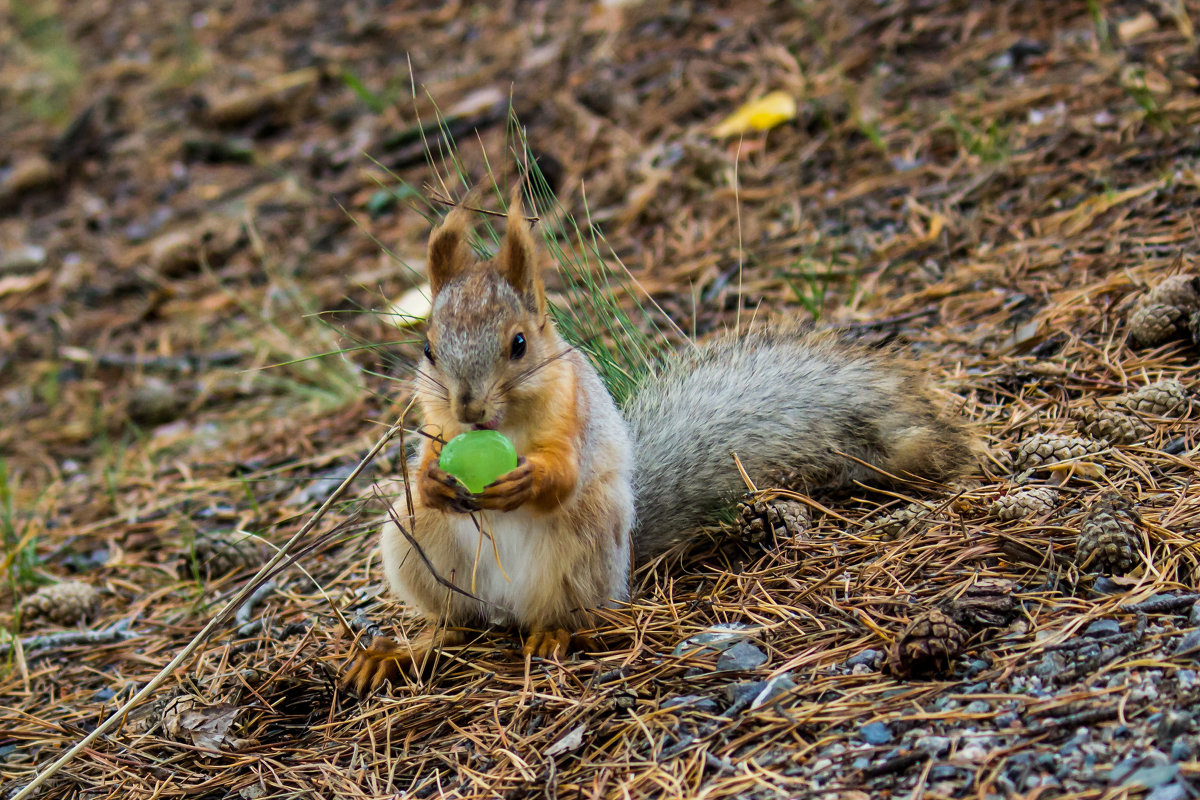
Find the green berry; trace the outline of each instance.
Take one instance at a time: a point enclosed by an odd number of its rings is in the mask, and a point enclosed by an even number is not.
[[[492,430],[473,430],[462,433],[451,440],[443,447],[438,464],[442,470],[456,477],[472,494],[477,494],[499,477],[516,468],[518,464],[518,457],[512,442],[500,432]]]

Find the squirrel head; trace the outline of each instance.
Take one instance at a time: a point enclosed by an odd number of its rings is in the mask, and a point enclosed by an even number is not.
[[[514,191],[508,214],[505,236],[497,255],[488,261],[477,261],[467,241],[470,229],[467,212],[461,205],[455,208],[431,234],[428,250],[428,266],[433,304],[421,373],[427,380],[417,381],[427,416],[456,419],[464,428],[497,428],[520,400],[537,395],[542,382],[551,378],[542,367],[558,356],[561,345],[548,314],[544,288],[538,265],[538,250],[523,211],[519,191]]]

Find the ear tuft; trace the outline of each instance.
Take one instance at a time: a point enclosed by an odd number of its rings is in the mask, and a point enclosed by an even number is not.
[[[528,222],[524,214],[521,192],[519,183],[512,192],[508,210],[505,237],[496,261],[496,270],[521,296],[529,310],[540,314],[545,312],[545,300],[543,284],[538,263],[538,250]]]
[[[441,223],[431,234],[428,247],[428,269],[432,294],[436,296],[445,285],[466,271],[475,261],[467,241],[470,229],[468,213],[461,204],[450,211]]]

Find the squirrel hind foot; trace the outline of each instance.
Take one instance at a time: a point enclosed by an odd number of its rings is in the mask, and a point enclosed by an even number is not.
[[[572,640],[571,632],[562,628],[555,629],[543,629],[531,631],[526,638],[523,647],[523,654],[528,657],[535,656],[540,658],[551,659],[566,655]]]
[[[607,649],[603,639],[594,633],[576,632],[563,628],[541,629],[530,631],[525,640],[522,650],[523,656],[535,656],[540,658],[551,659],[565,655],[570,652],[596,653]]]
[[[427,633],[409,642],[401,644],[387,637],[376,637],[369,648],[359,649],[339,683],[344,689],[351,690],[360,697],[365,697],[378,691],[386,683],[395,683],[403,673],[415,679],[428,672],[433,666],[437,652],[444,647],[460,644],[465,641],[464,633],[457,631],[445,631],[438,635]]]
[[[412,655],[393,640],[377,637],[368,649],[362,649],[357,652],[345,673],[339,680],[340,687],[352,691],[359,697],[365,697],[376,692],[387,682],[394,682],[402,673],[407,672],[413,662]]]

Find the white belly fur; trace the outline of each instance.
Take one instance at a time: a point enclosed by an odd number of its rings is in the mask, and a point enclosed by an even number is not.
[[[474,566],[473,574],[456,577],[456,582],[472,593],[499,608],[487,608],[487,613],[493,623],[501,624],[521,621],[520,609],[527,606],[527,593],[534,586],[551,578],[546,574],[545,541],[552,531],[547,519],[540,519],[525,511],[518,510],[505,513],[479,513],[455,518],[452,527],[458,545],[467,556],[466,561]],[[481,534],[475,519],[492,538]]]
[[[518,510],[505,513],[479,513],[475,514],[487,535],[482,536],[471,516],[455,516],[451,528],[467,563],[474,565],[474,573],[456,578],[456,583],[493,605],[484,611],[493,624],[524,624],[530,621],[524,610],[529,608],[538,587],[562,584],[562,577],[572,566],[563,563],[562,549],[555,546],[555,532],[551,521],[554,517]],[[624,583],[617,575],[608,597],[598,599],[597,605],[625,599]]]

